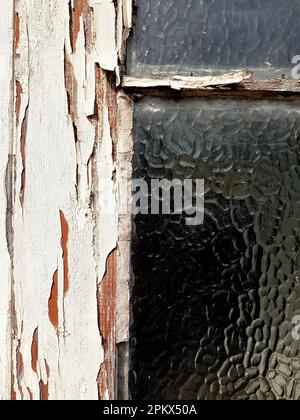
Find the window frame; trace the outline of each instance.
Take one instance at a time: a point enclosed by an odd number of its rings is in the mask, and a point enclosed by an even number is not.
[[[262,79],[254,77],[254,70],[249,69],[226,72],[216,76],[191,76],[173,75],[169,77],[134,77],[126,74],[126,62],[127,42],[128,38],[135,29],[134,23],[138,12],[137,0],[117,0],[117,7],[118,13],[116,27],[116,42],[119,60],[119,64],[116,70],[117,83],[118,123],[118,136],[117,171],[119,204],[125,194],[127,198],[127,206],[130,206],[130,197],[132,176],[133,138],[133,117],[135,102],[147,96],[174,98],[195,97],[245,99],[253,100],[262,99],[270,99],[278,101],[300,101],[300,80],[281,78]],[[130,285],[131,273],[131,245],[132,223],[131,214],[119,211],[118,230],[119,234],[116,283],[117,282],[117,321],[116,390],[117,398],[123,400],[130,399],[130,394],[128,378],[129,370]],[[291,72],[293,66],[291,62]]]

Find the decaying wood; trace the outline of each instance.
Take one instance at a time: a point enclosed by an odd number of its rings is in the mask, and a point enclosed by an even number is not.
[[[173,95],[276,97],[299,99],[300,83],[282,78],[275,80],[253,80],[250,71],[233,72],[214,77],[180,77],[153,79],[123,78],[123,92],[119,87],[125,60],[126,40],[133,26],[132,0],[7,0],[0,16],[0,93],[1,97],[0,130],[0,176],[0,273],[1,283],[0,306],[0,399],[32,400],[83,399],[115,399],[117,386],[116,382],[117,348],[122,349],[120,375],[127,381],[128,365],[130,252],[131,228],[130,202],[132,170],[132,144],[133,104],[126,94]],[[129,395],[123,387],[122,394]]]
[[[133,143],[132,135],[133,123],[133,103],[122,91],[118,95],[118,119],[119,123],[117,157],[118,206],[118,248],[117,271],[117,300],[116,323],[116,340],[117,344],[128,341],[129,339],[129,291],[130,269],[131,235],[131,226],[132,222],[131,209],[131,191],[132,169]]]
[[[288,96],[300,94],[300,85],[299,81],[282,78],[261,80],[263,79],[253,79],[253,73],[248,71],[244,72],[228,73],[221,76],[187,77],[175,76],[171,79],[165,78],[138,78],[126,76],[123,77],[122,85],[124,89],[138,92],[142,90],[145,92],[161,89],[168,89],[176,91],[180,91],[184,94],[190,95],[191,91],[194,91],[194,95],[197,96],[197,90],[200,97],[205,90],[209,95],[217,93],[223,94],[226,90],[230,92],[234,91],[240,94],[245,93],[245,94],[255,92],[260,92],[270,96],[279,95],[283,95]]]
[[[199,89],[220,86],[237,85],[250,79],[254,74],[250,71],[241,71],[237,72],[232,72],[217,76],[194,77],[178,76],[174,76],[171,78],[137,78],[129,76],[124,76],[122,84],[123,88],[130,88],[134,87],[139,88],[169,88],[177,90],[190,89]]]
[[[123,22],[122,1],[115,9],[115,1],[72,0],[68,1],[18,0],[15,4],[15,88],[13,217],[13,250],[14,264],[12,298],[12,352],[9,348],[10,260],[6,239],[7,229],[7,206],[0,202],[0,233],[3,237],[1,252],[1,276],[3,284],[1,296],[1,313],[8,313],[7,323],[1,322],[1,358],[1,398],[6,398],[8,392],[15,399],[83,399],[114,398],[116,319],[118,220],[117,197],[117,154],[116,149],[118,126],[116,79],[108,76],[105,71],[118,71],[118,54],[116,16]],[[4,180],[9,159],[10,120],[1,112],[1,135],[8,143],[1,148],[0,165]],[[12,0],[1,23],[1,41],[8,49],[12,29],[9,25],[9,11],[12,25],[13,9]],[[6,77],[2,88],[8,102],[2,105],[8,110],[10,78]],[[12,353],[12,368],[10,373],[9,362]],[[5,351],[10,352],[4,364]],[[12,57],[12,53],[7,52],[6,57]],[[6,196],[6,191],[0,191],[1,195]]]

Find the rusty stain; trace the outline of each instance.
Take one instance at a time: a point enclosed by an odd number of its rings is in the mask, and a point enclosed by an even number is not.
[[[23,89],[21,84],[17,79],[16,84],[16,114],[17,126],[19,123],[19,119],[21,107],[22,97]]]
[[[61,246],[63,253],[64,276],[64,296],[66,295],[69,289],[69,278],[68,257],[68,246],[69,230],[69,226],[64,214],[63,211],[60,211],[61,235],[62,233],[61,242]]]
[[[27,106],[22,124],[21,135],[20,146],[20,150],[22,162],[22,168],[21,181],[20,200],[21,206],[23,206],[25,195],[26,172],[26,140],[28,121],[28,104]]]
[[[71,117],[73,123],[74,123],[77,117],[77,104],[78,88],[78,84],[74,74],[73,66],[68,57],[66,50],[65,49],[64,58],[64,66],[65,84],[65,88],[67,93],[68,111],[68,112]]]
[[[47,401],[49,396],[48,393],[48,384],[44,384],[44,382],[42,381],[40,381],[40,400],[43,401]]]
[[[40,391],[40,400],[43,401],[47,401],[49,398],[48,383],[47,381],[46,385],[42,379],[39,383]],[[47,376],[47,379],[49,379],[50,373],[50,369],[46,359],[44,359]]]
[[[112,251],[107,260],[106,272],[98,291],[98,317],[99,327],[103,342],[104,352],[104,361],[101,366],[98,377],[98,387],[100,399],[104,399],[108,392],[109,399],[114,399],[115,379],[115,361],[116,341],[115,336],[116,314],[116,266],[117,250]]]
[[[71,1],[69,2],[70,10],[70,37],[73,54],[76,50],[76,42],[77,44],[78,35],[80,31],[80,23],[82,15],[83,15],[86,4],[86,0],[74,0],[74,6],[72,9],[71,5]]]
[[[37,372],[38,354],[38,327],[34,332],[32,341],[31,350],[31,363],[32,369],[36,374]]]
[[[15,37],[14,42],[14,54],[15,56],[18,48],[18,47],[20,39],[20,21],[19,14],[17,13],[15,13],[14,30]]]
[[[48,303],[48,309],[49,317],[50,321],[58,333],[58,271],[57,269],[53,275],[53,281],[50,296]]]

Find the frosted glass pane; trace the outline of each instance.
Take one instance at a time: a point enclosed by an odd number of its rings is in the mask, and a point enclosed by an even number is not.
[[[285,73],[290,77],[292,57],[300,53],[300,0],[165,0],[137,0],[137,20],[133,38],[129,42],[127,72],[138,76],[150,74],[169,73],[200,74],[206,71],[217,73],[224,70],[245,68],[256,69],[259,75],[263,70],[264,76],[273,76]]]
[[[300,315],[300,106],[283,102],[221,100],[192,98],[178,101],[154,98],[145,98],[136,104],[134,136],[134,177],[149,181],[154,178],[205,178],[205,223],[198,226],[186,226],[183,216],[155,215],[139,215],[135,217],[132,264],[133,268],[131,346],[131,392],[134,399],[287,399],[296,400],[300,398],[300,343],[293,336],[295,316]]]

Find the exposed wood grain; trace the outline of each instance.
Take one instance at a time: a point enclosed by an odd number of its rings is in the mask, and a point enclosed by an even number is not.
[[[115,357],[116,353],[116,276],[116,251],[113,250],[107,260],[106,271],[99,288],[98,300],[99,308],[99,326],[102,336],[102,341],[104,349],[104,360],[100,367],[98,378],[99,394],[99,398],[107,400],[113,400],[115,395],[116,383],[115,384],[116,374],[116,361]]]
[[[27,400],[50,400],[115,398],[116,363],[117,267],[118,218],[117,145],[119,133],[119,119],[116,85],[119,75],[118,63],[124,50],[123,30],[130,28],[131,3],[126,1],[98,0],[7,0],[0,16],[0,71],[1,117],[0,134],[0,172],[2,179],[0,186],[0,268],[1,288],[0,301],[0,399]]]
[[[14,150],[16,157],[14,215],[14,307],[12,395],[15,399],[41,400],[70,399],[98,399],[98,375],[100,366],[108,359],[110,366],[115,356],[106,353],[103,341],[104,333],[99,329],[98,318],[99,291],[105,276],[108,259],[117,242],[117,229],[114,150],[113,107],[115,93],[103,72],[102,80],[97,80],[97,74],[104,71],[97,64],[113,70],[116,65],[115,24],[105,34],[114,38],[107,43],[107,49],[99,54],[98,47],[104,44],[97,27],[99,8],[106,13],[110,23],[115,15],[114,3],[101,1],[93,3],[87,0],[67,1],[19,0],[16,4],[18,33],[15,54],[16,104]],[[113,374],[112,369],[107,374],[107,384]],[[106,388],[100,396],[104,398],[107,394]],[[9,274],[9,259],[7,254],[7,271]],[[110,279],[112,285],[115,281],[114,274]],[[109,296],[105,290],[103,301]],[[113,274],[116,270],[110,265]]]
[[[119,130],[118,137],[117,158],[118,172],[117,170],[118,192],[118,248],[117,271],[117,293],[116,326],[116,340],[118,344],[129,340],[129,292],[130,270],[131,236],[131,226],[132,222],[131,215],[131,191],[132,169],[133,143],[132,131],[133,129],[133,102],[121,91],[118,96],[118,112]]]

